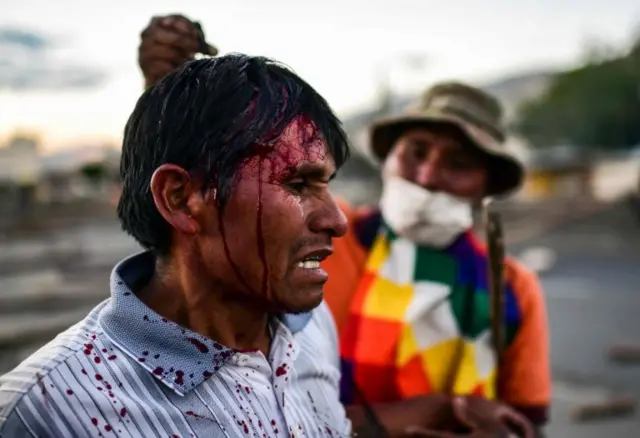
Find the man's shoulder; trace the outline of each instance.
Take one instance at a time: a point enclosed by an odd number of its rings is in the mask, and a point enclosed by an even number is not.
[[[34,410],[34,399],[48,404],[51,391],[59,385],[62,374],[60,370],[76,357],[90,354],[94,348],[92,342],[103,335],[98,322],[99,311],[104,304],[104,302],[90,312],[84,319],[58,335],[51,341],[42,347],[22,362],[16,368],[0,377],[0,436],[6,423],[17,408],[28,402]]]

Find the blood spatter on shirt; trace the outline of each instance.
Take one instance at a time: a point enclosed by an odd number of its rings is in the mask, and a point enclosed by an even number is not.
[[[205,354],[209,352],[209,349],[206,344],[196,338],[190,337],[186,339],[188,340],[187,341],[196,347],[201,353]]]
[[[280,377],[286,374],[287,374],[287,364],[282,364],[276,369],[275,374],[278,377]]]
[[[164,373],[164,369],[161,367],[157,367],[153,370],[153,374],[156,375],[160,376],[161,375]]]
[[[120,415],[121,417],[125,417],[127,414],[127,409],[123,407],[120,411]]]
[[[238,419],[237,424],[243,428],[243,432],[246,434],[250,433],[249,432],[249,430],[248,426],[244,420],[239,420]]]
[[[67,389],[66,391],[67,395],[71,396],[71,395],[75,394],[74,393],[72,389]]]
[[[110,361],[116,360],[115,359],[118,357],[115,355],[111,355],[106,358]]]
[[[183,385],[184,381],[184,379],[183,381],[184,373],[182,370],[178,370],[174,373],[176,374],[175,381],[175,383],[179,385]]]
[[[37,383],[41,391],[41,394],[43,398],[46,407],[48,408],[49,406],[49,394],[44,383],[43,382],[43,377],[40,373],[36,373],[37,381]]]
[[[185,415],[190,416],[196,419],[202,419],[203,417],[197,414],[193,411],[190,410],[185,412]]]

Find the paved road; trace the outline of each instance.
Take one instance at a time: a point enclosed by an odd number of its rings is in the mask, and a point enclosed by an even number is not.
[[[557,253],[558,261],[553,269],[541,278],[546,292],[552,335],[552,362],[555,381],[553,419],[548,431],[550,437],[569,438],[640,437],[640,416],[584,425],[574,425],[568,420],[569,409],[578,403],[596,399],[608,391],[640,397],[640,365],[633,367],[614,366],[606,360],[605,352],[612,343],[623,341],[640,343],[640,224],[623,205],[548,233],[538,238],[511,247],[514,254],[531,245],[549,247]]]

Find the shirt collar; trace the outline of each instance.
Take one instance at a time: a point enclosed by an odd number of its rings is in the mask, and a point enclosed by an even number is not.
[[[133,292],[150,280],[155,268],[155,256],[150,252],[146,251],[123,260],[116,265],[110,276],[111,300],[100,312],[99,322],[106,335],[120,348],[140,365],[177,393],[184,394],[196,387],[217,372],[236,351],[164,318],[145,305]],[[292,334],[300,331],[306,326],[312,316],[310,312],[301,314],[280,314],[279,318]]]

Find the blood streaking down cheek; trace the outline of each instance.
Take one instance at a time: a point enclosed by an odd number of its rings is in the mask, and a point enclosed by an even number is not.
[[[261,280],[261,295],[268,298],[271,294],[269,288],[270,271],[265,242],[265,209],[273,206],[282,205],[289,221],[293,220],[289,206],[299,213],[299,223],[304,222],[304,212],[300,197],[285,189],[285,184],[295,173],[302,163],[309,164],[322,163],[326,156],[326,144],[315,134],[315,127],[303,118],[297,118],[287,127],[279,138],[268,144],[256,144],[253,156],[240,167],[236,180],[237,184],[233,191],[233,196],[238,198],[255,199],[256,204],[255,234],[256,238],[255,249],[260,259],[262,267]],[[253,293],[257,292],[249,284],[231,255],[224,219],[219,216],[220,232],[224,245],[225,255],[236,276],[245,289]],[[282,225],[287,224],[284,217]],[[246,184],[250,181],[256,183]]]

